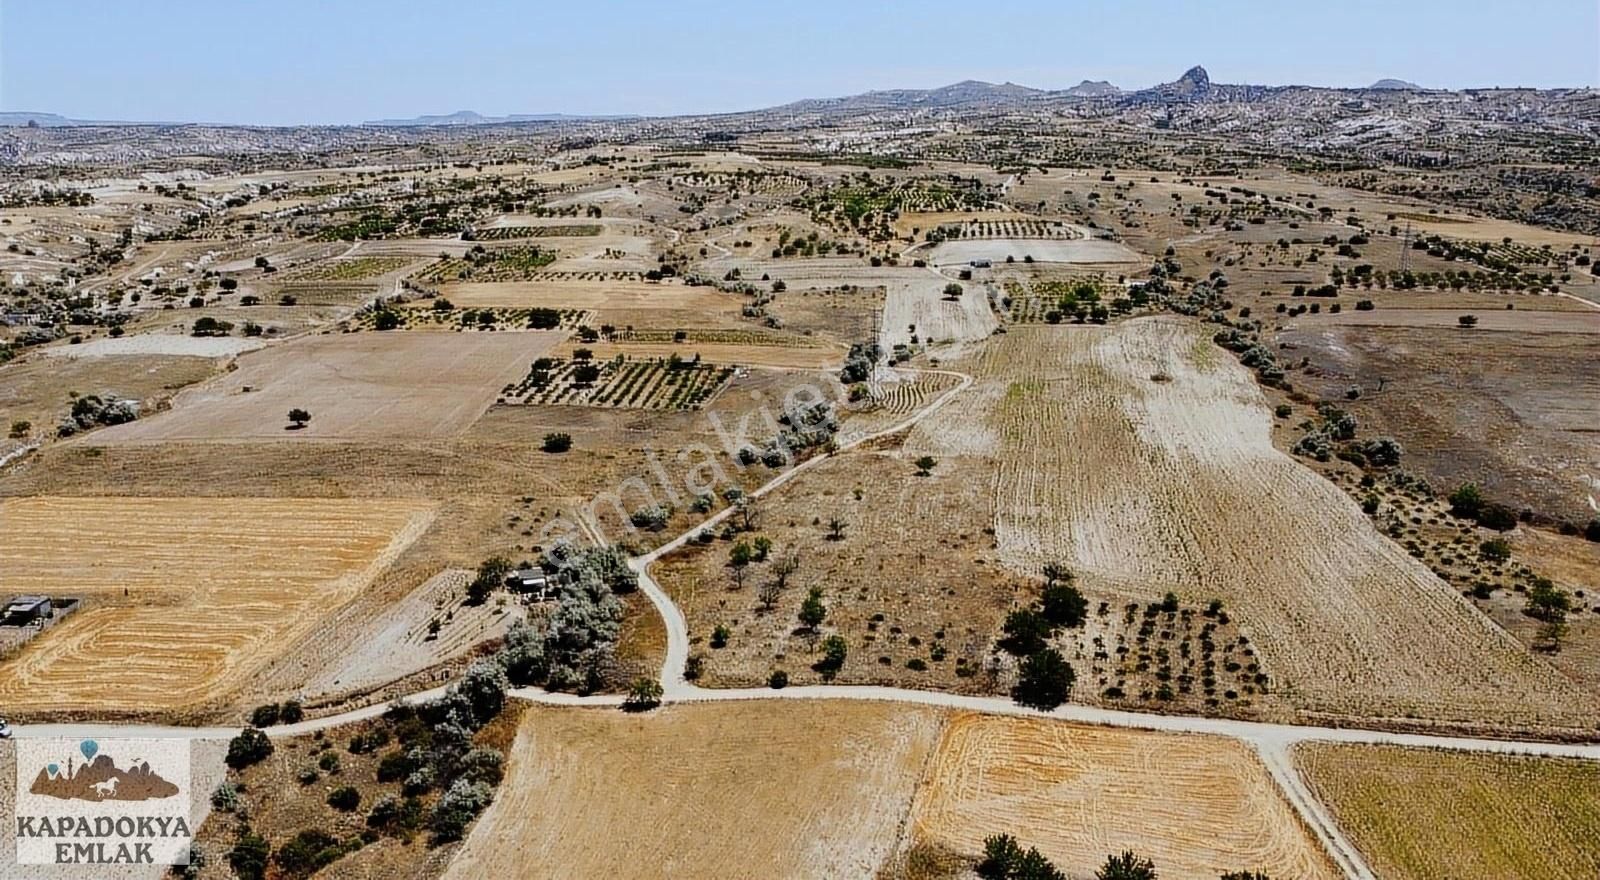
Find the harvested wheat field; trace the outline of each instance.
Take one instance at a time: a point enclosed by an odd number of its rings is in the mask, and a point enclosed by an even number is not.
[[[927,449],[952,436],[967,453],[991,441],[996,448],[996,535],[1001,559],[1019,571],[1038,572],[1046,560],[1062,559],[1083,575],[1089,588],[1121,597],[1154,599],[1170,589],[1186,601],[1224,600],[1257,650],[1278,694],[1298,710],[1337,715],[1415,715],[1425,719],[1591,726],[1595,701],[1542,659],[1534,657],[1405,551],[1376,532],[1353,499],[1271,444],[1271,414],[1251,374],[1210,342],[1204,327],[1177,318],[1152,318],[1096,327],[1018,327],[989,344],[964,368],[980,377],[972,392],[918,426],[907,447]]]
[[[1259,870],[1271,876],[1309,880],[1338,876],[1254,754],[1238,740],[1073,726],[1054,721],[962,714],[953,716],[919,786],[909,826],[913,842],[981,857],[985,836],[1013,833],[1024,846],[1035,846],[1070,876],[1087,876],[1111,854],[1131,849],[1155,861],[1162,878],[1215,878],[1226,871]]]
[[[68,498],[16,498],[0,503],[0,581],[8,591],[84,598],[83,607],[33,640],[0,666],[0,704],[17,713],[75,712],[130,713],[195,706],[224,697],[315,627],[320,618],[351,599],[428,527],[433,513],[426,503],[407,500]]]
[[[236,370],[175,397],[172,411],[95,433],[95,443],[207,440],[405,439],[451,436],[465,429],[485,411],[505,384],[520,377],[531,362],[564,337],[560,332],[505,332],[487,333],[368,333],[315,336],[241,356]],[[291,408],[305,409],[313,417],[305,427],[291,431],[286,416]]]
[[[1438,751],[1388,746],[1309,744],[1296,748],[1296,763],[1377,875],[1388,880],[1590,880],[1600,875],[1600,764],[1588,761]]]
[[[935,745],[942,715],[936,711],[881,704],[774,702],[675,705],[644,715],[552,708],[529,708],[510,753],[508,774],[493,805],[478,822],[445,876],[450,879],[541,877],[684,878],[760,876],[765,878],[870,877],[894,849],[921,765]]]

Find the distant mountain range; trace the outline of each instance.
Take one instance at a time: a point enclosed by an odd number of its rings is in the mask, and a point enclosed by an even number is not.
[[[936,88],[876,90],[848,96],[806,99],[775,107],[718,116],[786,115],[796,122],[816,116],[851,115],[904,111],[944,111],[969,108],[1000,111],[1033,107],[1145,108],[1164,105],[1195,105],[1268,100],[1276,96],[1414,91],[1448,95],[1399,79],[1384,78],[1363,89],[1294,86],[1230,85],[1214,83],[1204,67],[1195,66],[1173,81],[1133,91],[1124,90],[1107,81],[1084,81],[1067,89],[1047,90],[1016,84],[968,80]],[[460,127],[521,123],[634,121],[648,118],[634,115],[515,114],[491,117],[467,109],[454,113],[367,121],[360,125],[375,128]],[[133,125],[171,125],[176,123],[136,123],[82,120],[44,112],[0,112],[0,127],[32,125],[43,127]],[[1585,94],[1587,89],[1543,90],[1550,94]],[[217,126],[243,129],[251,126]]]

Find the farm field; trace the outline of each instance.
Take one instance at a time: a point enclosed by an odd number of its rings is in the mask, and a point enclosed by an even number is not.
[[[820,660],[819,641],[834,633],[845,637],[850,655],[831,679],[840,683],[882,684],[973,693],[994,693],[997,684],[983,669],[1003,617],[1025,586],[998,565],[986,528],[992,515],[988,497],[970,492],[989,478],[984,463],[943,457],[928,477],[917,476],[912,458],[858,450],[822,463],[801,479],[762,500],[755,535],[771,540],[770,558],[737,573],[728,563],[732,542],[692,543],[658,562],[652,572],[686,614],[693,654],[703,657],[702,687],[765,685],[770,673],[782,669],[796,685],[826,680],[813,666]],[[813,586],[822,589],[828,617],[816,633],[797,625],[797,612]],[[793,554],[801,564],[768,604],[761,595],[775,577],[774,565]],[[923,540],[914,543],[885,537],[901,534],[907,523],[915,523]],[[841,538],[832,540],[826,523],[836,517],[845,524]],[[726,644],[718,647],[714,638],[718,626],[727,628]]]
[[[163,354],[121,354],[113,356],[68,357],[36,356],[0,366],[0,437],[7,435],[15,422],[25,421],[31,424],[29,433],[41,435],[54,432],[60,419],[70,413],[74,394],[105,397],[109,394],[141,401],[141,412],[150,413],[181,388],[203,381],[217,372],[218,362],[205,357]],[[97,345],[100,339],[74,348]],[[45,352],[67,351],[59,347]],[[181,342],[187,337],[173,337]],[[150,347],[164,348],[164,343]]]
[[[20,593],[85,597],[85,606],[0,664],[0,698],[12,713],[122,714],[191,709],[225,698],[255,672],[315,626],[319,618],[351,600],[429,526],[433,506],[412,500],[105,498],[34,497],[0,501],[0,529],[7,537],[0,554],[7,589]]]
[[[1347,309],[1337,314],[1303,314],[1286,322],[1285,330],[1313,331],[1328,325],[1363,327],[1401,327],[1434,328],[1462,333],[1506,331],[1520,333],[1563,333],[1592,335],[1600,334],[1600,310],[1556,310],[1506,309],[1502,306],[1495,310],[1468,310],[1385,308],[1366,311]],[[1477,320],[1473,328],[1467,329],[1458,326],[1461,315],[1470,315]]]
[[[369,333],[310,337],[241,357],[237,370],[177,397],[170,412],[93,434],[96,442],[119,443],[206,440],[247,440],[362,439],[451,436],[469,426],[494,401],[497,391],[525,370],[526,364],[554,345],[563,334],[552,331],[459,334]],[[296,407],[310,411],[313,419],[301,430],[287,430],[286,413]]]
[[[1079,573],[1092,600],[1153,600],[1170,590],[1186,603],[1223,599],[1276,687],[1258,708],[1271,714],[1286,706],[1304,717],[1404,714],[1439,721],[1581,726],[1593,699],[1543,660],[1531,655],[1397,545],[1380,536],[1344,492],[1271,446],[1271,414],[1252,377],[1195,326],[1177,318],[1144,318],[1103,327],[1015,327],[963,366],[980,377],[975,389],[916,427],[906,446],[918,450],[994,448],[996,554],[1013,572],[1037,572],[1047,561],[1060,560]]]
[[[1468,754],[1388,746],[1308,744],[1297,747],[1294,761],[1378,876],[1391,880],[1473,880],[1490,877],[1515,880],[1586,880],[1600,872],[1600,766],[1593,762],[1508,755]]]
[[[700,408],[719,391],[733,374],[733,368],[702,362],[696,357],[681,359],[676,352],[669,358],[625,358],[597,362],[588,360],[539,358],[521,381],[502,392],[501,403],[605,406],[646,409],[679,410]],[[583,374],[586,370],[595,373],[592,378]]]
[[[766,335],[750,331],[709,329],[685,331],[685,339],[679,343],[671,341],[672,334],[665,331],[646,331],[633,337],[593,343],[572,342],[558,347],[555,354],[568,357],[573,349],[582,348],[591,351],[596,362],[607,361],[622,355],[631,361],[669,358],[674,355],[690,361],[696,357],[709,364],[804,369],[829,369],[843,362],[844,350],[819,344],[800,336]]]
[[[1070,877],[1089,876],[1109,855],[1130,849],[1154,861],[1161,877],[1213,880],[1225,872],[1249,870],[1301,880],[1331,880],[1339,876],[1249,747],[1230,739],[1082,727],[1056,722],[961,713],[950,716],[936,752],[924,767],[907,827],[912,841],[976,858],[982,855],[984,837],[999,833],[1013,833],[1024,847],[1035,846]]]
[[[441,294],[459,308],[481,308],[485,307],[577,309],[599,312],[606,322],[619,326],[658,327],[672,329],[713,324],[718,317],[735,326],[744,298],[721,293],[712,288],[631,280],[579,280],[557,279],[525,282],[488,284],[474,283],[452,284],[442,287]],[[622,320],[631,315],[635,320]]]
[[[1038,239],[1029,238],[1013,239],[964,238],[944,242],[933,248],[927,260],[935,265],[965,264],[975,260],[989,260],[997,264],[1005,262],[1009,258],[1021,264],[1030,256],[1035,262],[1052,263],[1091,264],[1144,263],[1147,258],[1123,244],[1096,238],[1066,239],[1060,238]]]
[[[365,256],[327,261],[288,273],[285,280],[300,282],[326,281],[337,282],[366,281],[396,272],[418,261],[411,258],[396,256]]]
[[[756,702],[747,704],[670,706],[644,716],[601,710],[529,709],[509,755],[508,775],[495,802],[479,821],[444,876],[448,878],[567,876],[626,878],[744,876],[757,864],[765,877],[870,877],[893,850],[921,767],[934,747],[941,721],[938,712],[886,705]],[[617,846],[617,829],[627,829],[628,846]]]
[[[1583,475],[1594,476],[1595,413],[1600,411],[1600,359],[1594,358],[1594,338],[1583,334],[1506,332],[1477,335],[1456,329],[1325,326],[1280,332],[1276,339],[1292,346],[1297,357],[1308,358],[1315,371],[1293,377],[1296,384],[1324,398],[1342,398],[1352,385],[1364,389],[1360,399],[1341,402],[1373,436],[1393,436],[1406,450],[1405,464],[1445,495],[1464,482],[1476,482],[1488,497],[1518,509],[1528,507],[1548,516],[1584,523],[1591,517]],[[1562,322],[1587,317],[1580,314],[1548,312],[1539,314]]]

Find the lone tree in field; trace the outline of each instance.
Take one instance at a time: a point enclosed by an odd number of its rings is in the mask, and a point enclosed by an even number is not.
[[[839,541],[843,540],[848,523],[837,517],[832,517],[828,523],[828,540]]]
[[[298,430],[301,429],[311,420],[312,416],[310,412],[301,408],[292,408],[288,413],[288,419],[291,423],[292,429]]]
[[[639,677],[633,684],[623,704],[624,711],[635,712],[649,711],[659,706],[663,695],[663,689],[660,683],[650,677]]]
[[[952,282],[946,285],[943,291],[944,298],[951,300],[958,300],[964,293],[964,289],[962,285],[958,283]]]
[[[1458,316],[1458,325],[1462,328],[1472,328],[1476,326],[1478,322],[1477,316],[1469,314]]]
[[[933,468],[937,465],[937,460],[933,457],[928,455],[924,455],[915,460],[918,476],[929,476]]]

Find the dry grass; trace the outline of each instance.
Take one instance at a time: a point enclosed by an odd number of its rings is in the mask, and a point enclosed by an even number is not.
[[[201,440],[279,439],[299,442],[315,438],[406,439],[447,436],[465,429],[483,413],[503,386],[521,375],[529,363],[562,338],[553,331],[458,334],[412,333],[369,333],[310,337],[240,357],[238,369],[176,398],[172,412],[100,432],[94,438],[101,443]],[[286,412],[297,407],[310,411],[313,420],[302,430],[287,430]]]
[[[1081,573],[1092,592],[1149,601],[1170,590],[1191,603],[1222,598],[1251,640],[1280,695],[1298,710],[1335,714],[1411,714],[1430,719],[1586,725],[1592,701],[1546,663],[1532,656],[1403,550],[1378,534],[1353,501],[1321,477],[1271,446],[1271,415],[1250,374],[1214,350],[1199,327],[1174,319],[1140,319],[1103,328],[1022,327],[989,345],[969,367],[981,377],[971,395],[919,426],[907,446],[932,450],[952,436],[981,435],[956,444],[967,451],[996,444],[995,523],[1001,558],[1017,570],[1035,572],[1048,560],[1061,559]],[[1160,372],[1172,381],[1151,381]]]
[[[1331,878],[1338,876],[1252,752],[1240,742],[1229,739],[1079,727],[1050,721],[963,714],[951,718],[937,752],[924,771],[909,825],[914,841],[981,857],[984,837],[1000,833],[1013,833],[1026,846],[1036,846],[1071,877],[1087,876],[1111,854],[1130,849],[1154,860],[1162,877],[1213,879],[1225,871],[1260,870],[1274,877]]]
[[[1600,767],[1596,762],[1499,755],[1459,753],[1385,746],[1319,744],[1302,746],[1295,752],[1298,765],[1377,875],[1388,880],[1536,880],[1588,880],[1600,875]]]
[[[425,530],[433,515],[425,503],[397,500],[24,498],[0,503],[0,565],[8,591],[85,597],[85,607],[35,639],[2,667],[0,698],[12,713],[129,713],[193,707],[223,697],[317,625],[318,618],[349,601]]]
[[[480,819],[445,876],[449,878],[566,876],[627,878],[700,877],[869,877],[893,850],[921,766],[938,738],[939,713],[882,704],[771,703],[678,705],[637,717],[612,710],[530,709],[510,754],[509,772],[493,806]]]

